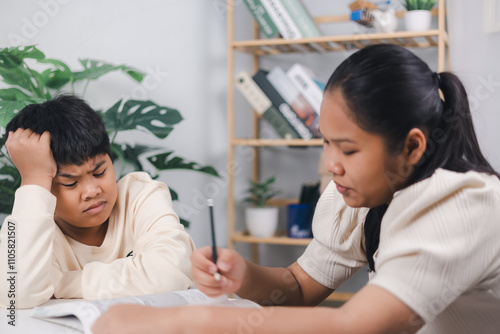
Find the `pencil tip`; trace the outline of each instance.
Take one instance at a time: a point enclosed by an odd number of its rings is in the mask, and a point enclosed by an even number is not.
[[[209,206],[213,206],[214,204],[214,200],[212,199],[207,199],[207,205]]]

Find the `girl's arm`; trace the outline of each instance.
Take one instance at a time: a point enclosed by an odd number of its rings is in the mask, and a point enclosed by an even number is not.
[[[289,334],[298,333],[355,333],[359,334],[368,333],[415,333],[423,326],[423,322],[412,310],[396,297],[384,289],[374,285],[367,285],[348,302],[340,308],[301,308],[266,307],[259,309],[250,309],[196,306],[192,307],[172,308],[160,308],[156,309],[137,305],[121,305],[113,306],[102,316],[97,320],[92,329],[93,333],[99,334],[112,333],[161,333],[165,332],[174,333],[239,333],[272,334],[285,333]]]
[[[263,305],[311,306],[316,305],[325,299],[333,290],[323,286],[308,275],[296,262],[287,268],[276,267],[264,267],[245,260],[234,250],[224,249],[218,249],[218,256],[217,267],[212,261],[211,247],[203,247],[193,253],[191,258],[193,267],[192,272],[197,286],[201,291],[210,296],[215,296],[223,294],[234,293],[243,298],[252,300]],[[220,282],[216,281],[213,275],[218,269],[222,276]]]

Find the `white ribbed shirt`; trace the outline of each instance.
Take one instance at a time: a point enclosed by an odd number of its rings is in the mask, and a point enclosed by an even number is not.
[[[500,180],[493,176],[475,172],[459,173],[438,169],[431,177],[395,193],[382,221],[379,248],[374,257],[375,273],[370,276],[370,282],[389,291],[420,315],[427,323],[418,333],[500,333]],[[313,224],[314,238],[298,262],[309,275],[324,286],[335,289],[359,269],[367,264],[365,253],[363,227],[368,209],[348,207],[332,182],[325,190],[317,206]]]

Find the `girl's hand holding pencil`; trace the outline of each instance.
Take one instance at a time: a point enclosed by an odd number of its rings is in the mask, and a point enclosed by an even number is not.
[[[198,288],[208,296],[217,296],[237,291],[241,284],[245,270],[245,262],[241,256],[234,251],[222,249],[216,247],[215,226],[213,209],[214,203],[213,199],[208,199],[207,204],[209,211],[209,215],[211,231],[211,238],[212,244],[211,248],[206,247],[202,248],[198,251],[193,253],[191,257],[192,265],[192,274]]]
[[[192,267],[192,276],[196,283],[196,287],[208,296],[214,297],[235,292],[240,288],[245,274],[246,266],[246,262],[236,251],[222,248],[217,248],[217,263],[213,262],[212,246],[207,246],[199,249],[192,253],[191,257]],[[213,274],[220,273],[220,279],[218,282]]]

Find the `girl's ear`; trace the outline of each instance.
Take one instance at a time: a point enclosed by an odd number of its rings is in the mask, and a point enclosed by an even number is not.
[[[406,138],[405,144],[405,148],[403,151],[404,157],[409,165],[416,165],[420,160],[426,149],[427,144],[425,135],[421,129],[417,128],[412,128],[409,132]]]

